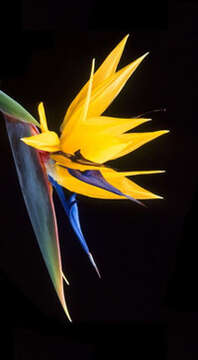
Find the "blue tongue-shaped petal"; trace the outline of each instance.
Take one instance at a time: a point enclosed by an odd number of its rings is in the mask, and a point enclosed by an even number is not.
[[[99,277],[101,277],[99,271],[91,253],[90,252],[87,244],[82,232],[79,218],[78,205],[77,207],[76,195],[75,193],[71,195],[71,197],[67,200],[65,196],[64,192],[61,186],[50,176],[48,176],[49,180],[56,190],[56,191],[68,217],[73,229],[75,232],[84,250],[88,256],[97,273]]]
[[[71,175],[82,181],[95,186],[103,189],[121,196],[123,196],[135,202],[140,205],[144,206],[144,204],[132,197],[123,193],[119,190],[106,181],[102,174],[101,174],[99,170],[87,170],[83,172],[79,171],[81,170],[70,169],[72,168],[67,168],[67,169],[70,174]]]

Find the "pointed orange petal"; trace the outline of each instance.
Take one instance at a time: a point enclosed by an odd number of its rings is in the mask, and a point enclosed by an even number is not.
[[[46,118],[44,106],[43,102],[40,102],[38,106],[38,110],[40,121],[40,127],[42,132],[48,131],[47,121]]]
[[[120,173],[115,171],[111,169],[104,168],[100,170],[102,174],[106,180],[108,182],[119,190],[123,193],[136,199],[142,200],[145,199],[157,199],[162,198],[161,196],[154,194],[151,192],[141,187],[134,182],[128,179]]]
[[[47,131],[37,135],[28,137],[21,138],[22,141],[26,144],[35,148],[39,150],[50,152],[55,152],[60,150],[60,141],[56,133],[51,131]]]
[[[121,135],[123,143],[124,141],[125,143],[126,147],[110,159],[112,160],[121,157],[133,151],[154,139],[160,136],[169,132],[168,130],[164,130],[160,131],[151,132],[143,133],[137,133],[125,134]]]
[[[94,89],[93,89],[91,97],[87,116],[88,118],[100,116],[107,108],[119,93],[129,78],[148,54],[148,52],[142,56],[112,75],[112,76],[108,78],[101,83]],[[81,116],[83,109],[84,103],[83,99],[78,105],[63,130],[61,137],[62,141],[72,142],[74,141],[70,139],[72,132],[73,134],[72,138],[76,135],[74,134],[75,130],[75,125],[78,120]]]
[[[123,52],[125,45],[129,35],[128,35],[124,37],[124,38],[108,56],[104,61],[100,67],[98,69],[94,75],[93,82],[93,88],[97,87],[100,83],[110,76],[115,72],[121,56]],[[62,131],[65,125],[68,120],[72,115],[80,101],[82,101],[85,97],[87,92],[88,84],[90,82],[87,82],[78,94],[74,99],[70,105],[68,109],[63,122],[61,126],[61,131]]]

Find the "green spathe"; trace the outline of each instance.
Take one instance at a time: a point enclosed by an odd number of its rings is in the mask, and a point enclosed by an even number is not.
[[[0,110],[4,113],[9,116],[11,116],[19,120],[24,122],[33,124],[39,127],[40,127],[40,125],[34,117],[17,102],[2,91],[0,89]]]

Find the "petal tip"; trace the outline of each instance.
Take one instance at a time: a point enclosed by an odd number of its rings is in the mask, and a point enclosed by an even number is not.
[[[126,34],[123,38],[118,45],[119,47],[119,45],[123,45],[123,49],[124,48],[130,34]]]
[[[95,262],[91,253],[89,251],[89,257],[91,262],[95,269],[97,274],[98,274],[98,275],[101,280],[101,275]]]
[[[125,41],[127,41],[129,36],[130,36],[129,32],[128,35],[127,33],[123,39],[123,41],[127,42]]]
[[[161,133],[161,135],[164,135],[170,133],[170,130],[162,130]]]
[[[149,55],[150,52],[147,52],[138,59],[141,60],[142,60]]]
[[[28,139],[26,137],[23,137],[19,139],[24,142],[26,144],[28,144]]]
[[[42,107],[43,106],[43,102],[41,100],[38,105],[38,109]]]
[[[158,195],[157,194],[155,198],[158,199],[164,200],[163,199],[165,198],[162,196]]]

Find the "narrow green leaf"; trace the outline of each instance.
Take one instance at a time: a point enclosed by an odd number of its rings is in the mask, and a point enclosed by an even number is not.
[[[33,124],[39,127],[40,127],[40,125],[38,121],[26,110],[17,102],[2,91],[0,89],[0,111],[7,115],[24,122]]]

